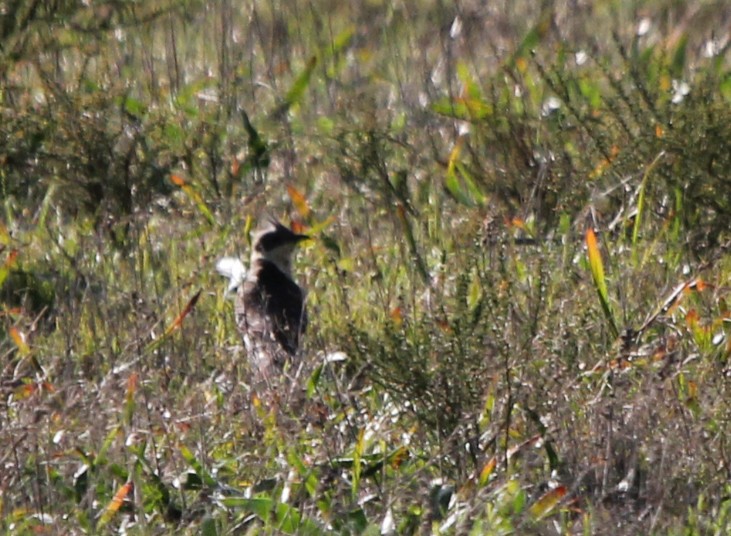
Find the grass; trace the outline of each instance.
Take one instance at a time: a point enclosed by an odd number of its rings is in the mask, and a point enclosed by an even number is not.
[[[516,2],[501,7],[423,3],[177,3],[8,6],[0,38],[1,163],[0,294],[2,300],[0,440],[0,526],[6,533],[168,533],[725,534],[729,528],[728,406],[729,344],[730,74],[727,57],[729,12],[723,3],[621,2],[567,6]],[[213,272],[216,258],[249,254],[249,231],[266,214],[296,222],[312,236],[298,256],[296,276],[308,289],[309,324],[298,377],[269,397],[254,392],[225,283]]]

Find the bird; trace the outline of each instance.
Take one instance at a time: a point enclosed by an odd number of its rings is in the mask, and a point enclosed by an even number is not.
[[[292,259],[296,246],[310,236],[296,233],[275,219],[268,219],[255,233],[252,240],[252,250],[248,271],[239,263],[222,263],[232,272],[230,287],[236,285],[235,312],[236,324],[242,336],[248,359],[259,379],[268,382],[277,374],[283,372],[287,363],[296,355],[307,323],[305,304],[306,292],[292,277]]]

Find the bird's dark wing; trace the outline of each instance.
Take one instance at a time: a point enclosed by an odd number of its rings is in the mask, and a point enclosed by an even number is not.
[[[294,354],[298,348],[300,335],[304,330],[306,323],[303,290],[274,264],[266,261],[260,261],[240,289],[236,307],[237,323],[244,336],[249,339],[248,349],[250,357],[262,372],[267,373],[272,365],[282,368],[288,357]]]

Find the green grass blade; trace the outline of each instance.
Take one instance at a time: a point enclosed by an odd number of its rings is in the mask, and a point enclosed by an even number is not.
[[[632,242],[633,246],[636,246],[639,234],[640,226],[644,210],[646,185],[650,175],[664,155],[665,151],[661,151],[653,161],[647,168],[645,172],[639,189],[637,205],[637,212],[633,226],[632,237]]]
[[[289,111],[292,106],[300,101],[310,83],[313,72],[318,63],[317,56],[312,56],[307,63],[303,70],[296,79],[284,97],[284,102],[275,108],[269,117],[274,118],[281,117]]]
[[[604,270],[603,263],[596,236],[592,229],[588,229],[586,233],[586,240],[589,264],[593,279],[600,301],[603,312],[609,323],[613,336],[617,337],[619,333],[615,322],[614,317],[609,300]]]

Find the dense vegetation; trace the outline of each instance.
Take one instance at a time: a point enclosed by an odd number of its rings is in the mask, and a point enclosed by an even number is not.
[[[91,1],[12,0],[0,3],[0,200],[0,294],[3,326],[0,335],[0,529],[7,533],[232,533],[725,534],[731,530],[730,393],[731,359],[731,123],[730,8],[724,0],[615,2],[437,2]],[[284,219],[312,235],[298,256],[297,277],[308,289],[310,325],[295,375],[267,397],[254,393],[225,283],[213,270],[217,257],[234,254],[247,258],[251,228],[266,214]]]

